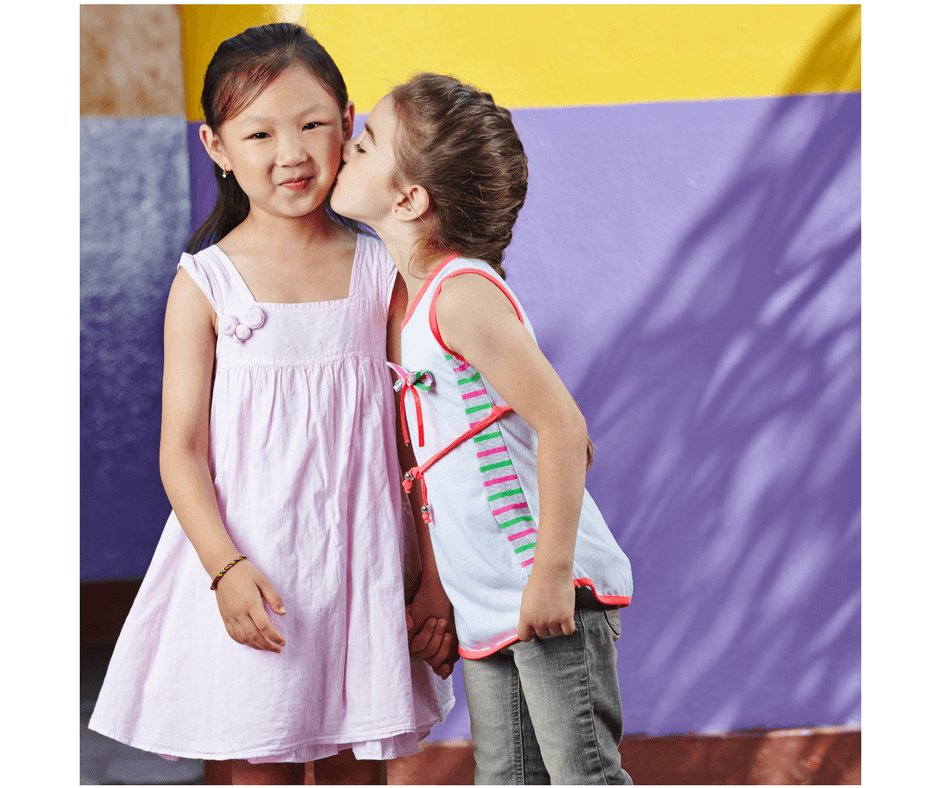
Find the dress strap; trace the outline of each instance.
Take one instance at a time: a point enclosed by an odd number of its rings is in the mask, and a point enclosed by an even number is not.
[[[213,256],[218,277],[223,284],[224,292],[223,305],[227,308],[236,304],[255,305],[257,302],[242,275],[229,256],[217,245],[213,245],[204,250]]]

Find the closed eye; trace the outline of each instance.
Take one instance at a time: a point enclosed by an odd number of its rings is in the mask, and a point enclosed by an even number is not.
[[[357,142],[354,147],[355,151],[358,153],[365,153],[365,151]]]

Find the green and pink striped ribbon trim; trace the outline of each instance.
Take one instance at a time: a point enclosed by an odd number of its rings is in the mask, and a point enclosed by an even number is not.
[[[477,449],[476,454],[486,496],[492,515],[504,533],[515,558],[527,573],[531,573],[537,536],[537,528],[498,424],[494,423],[472,439]],[[457,377],[458,390],[464,403],[464,408],[471,428],[485,418],[494,405],[483,384],[481,374],[467,362],[445,353]]]

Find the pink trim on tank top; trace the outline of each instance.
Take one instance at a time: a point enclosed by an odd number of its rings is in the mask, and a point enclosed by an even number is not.
[[[607,596],[599,595],[592,581],[588,578],[573,578],[574,587],[586,587],[590,588],[596,599],[603,604],[625,607],[630,605],[631,597],[627,596]],[[494,646],[474,651],[458,645],[458,651],[461,656],[468,659],[481,659],[496,653],[505,647],[519,641],[518,636],[514,636]],[[535,559],[529,559],[530,563]]]
[[[401,322],[401,328],[403,329],[415,310],[425,293],[431,283],[440,271],[449,263],[458,257],[459,253],[455,253],[438,264],[425,281],[417,296]]]
[[[429,311],[429,320],[431,332],[441,348],[458,360],[466,362],[464,358],[445,345],[441,337],[436,316],[436,302],[440,294],[443,284],[449,279],[464,274],[474,274],[484,277],[496,285],[503,293],[511,303],[520,321],[524,323],[523,317],[520,308],[508,291],[504,282],[493,274],[473,268],[466,268],[457,270],[445,276],[437,286],[431,300]]]
[[[588,578],[575,578],[574,583],[575,587],[586,587],[590,588],[596,599],[603,604],[621,606],[626,607],[630,605],[631,601],[631,596],[605,596],[598,593],[592,581]]]

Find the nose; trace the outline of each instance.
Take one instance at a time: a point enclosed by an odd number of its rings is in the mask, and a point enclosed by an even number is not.
[[[308,157],[301,140],[298,135],[280,135],[277,153],[277,165],[285,167],[291,167],[296,166],[304,162]]]

